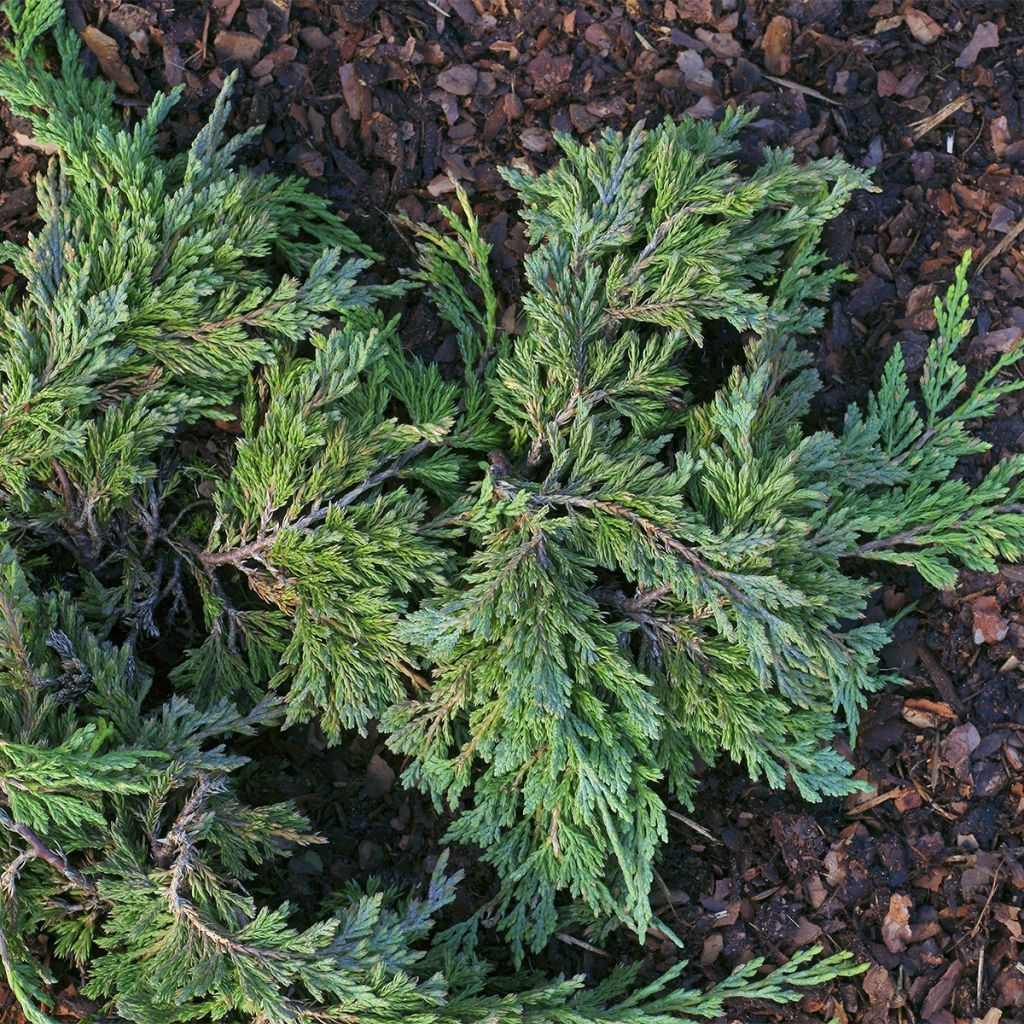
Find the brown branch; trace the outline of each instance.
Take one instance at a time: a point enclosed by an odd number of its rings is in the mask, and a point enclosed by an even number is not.
[[[178,244],[188,225],[186,224],[178,228],[173,234],[169,240],[158,262],[151,273],[150,277],[150,281],[155,284],[169,264],[172,258]]]
[[[282,528],[301,530],[308,529],[323,522],[331,511],[349,506],[365,493],[382,483],[398,475],[411,460],[436,443],[430,439],[423,439],[396,458],[390,466],[377,472],[336,500],[315,509],[293,523],[281,524]],[[201,552],[199,556],[204,566],[208,569],[226,565],[236,565],[260,554],[272,545],[276,534],[268,534],[242,547],[214,552]]]
[[[61,493],[66,505],[71,509],[74,505],[74,490],[66,471],[56,458],[51,457],[51,465],[57,478]]]
[[[179,331],[169,332],[161,336],[161,340],[198,340],[209,336],[216,332],[230,327],[247,325],[262,316],[276,312],[293,303],[295,299],[268,304],[257,308],[246,313],[236,315],[225,319],[204,324],[192,332]]]
[[[913,544],[918,537],[935,529],[938,524],[934,523],[922,524],[902,532],[885,538],[879,538],[862,544],[852,552],[847,553],[847,557],[852,556],[861,556],[873,551],[890,549],[902,544]],[[991,511],[995,514],[1013,513],[1017,514],[1024,513],[1024,505],[1014,503],[1006,505],[997,506]],[[966,522],[967,515],[955,521],[951,526],[962,525]],[[976,509],[971,511],[980,511]]]
[[[185,893],[197,856],[193,839],[188,830],[189,821],[201,810],[207,795],[219,789],[218,782],[207,777],[201,780],[184,806],[163,843],[176,849],[177,853],[167,892],[167,904],[171,914],[205,939],[232,957],[247,956],[257,960],[284,962],[310,961],[314,954],[292,953],[270,947],[241,942],[228,932],[205,918],[200,910]],[[332,1009],[321,1009],[311,1004],[282,995],[281,1000],[296,1016],[319,1020],[356,1024],[357,1018],[348,1014],[340,1014]]]
[[[16,821],[4,810],[0,807],[0,826],[17,835],[29,845],[32,855],[46,862],[78,888],[90,895],[96,895],[97,891],[96,886],[86,877],[70,865],[65,856],[49,848],[33,829],[27,825]]]
[[[5,623],[9,647],[22,668],[26,679],[31,682],[35,679],[31,660],[25,640],[19,625],[15,608],[4,592],[0,589],[0,618]]]
[[[536,505],[555,505],[601,511],[625,520],[638,528],[650,538],[682,558],[705,575],[715,579],[732,592],[736,586],[728,579],[728,574],[714,568],[702,559],[695,550],[679,541],[668,532],[649,519],[620,504],[599,499],[560,494],[556,495],[531,494],[529,501]],[[495,487],[507,500],[515,496],[515,489],[510,483],[498,482]]]
[[[177,851],[167,891],[168,908],[174,917],[185,922],[208,941],[230,953],[285,961],[290,957],[283,952],[240,942],[219,927],[205,920],[200,910],[185,893],[197,858],[194,841],[187,827],[202,809],[207,796],[223,789],[222,781],[203,776],[183,806],[167,835],[159,844]]]
[[[635,283],[646,268],[647,262],[655,253],[661,243],[679,220],[694,213],[708,212],[708,207],[698,204],[692,204],[683,207],[660,223],[648,243],[638,256],[630,272],[623,281],[617,293],[617,297],[622,295]]]
[[[859,546],[853,554],[862,555],[872,551],[888,549],[897,545],[912,543],[917,537],[931,529],[931,524],[927,525],[920,525],[896,535],[867,542]]]

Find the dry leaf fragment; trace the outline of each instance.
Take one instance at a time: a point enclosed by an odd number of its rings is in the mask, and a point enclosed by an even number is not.
[[[912,934],[911,927],[909,923],[909,911],[912,906],[912,901],[908,896],[897,893],[890,895],[889,907],[882,925],[881,932],[883,941],[887,949],[892,953],[899,953],[905,950]]]
[[[128,67],[120,57],[116,41],[92,25],[87,25],[82,33],[82,37],[87,46],[96,56],[104,76],[113,81],[122,92],[130,94],[138,93],[138,87]]]
[[[973,623],[973,638],[976,645],[997,643],[1005,639],[1008,631],[1008,622],[1001,614],[997,599],[990,594],[976,598],[972,603]]]
[[[40,142],[30,135],[14,130],[12,136],[15,143],[19,146],[36,150],[46,155],[53,155],[59,152],[59,147],[51,143]]]
[[[924,45],[929,45],[935,42],[943,33],[943,27],[927,14],[912,7],[908,7],[903,13],[904,20],[915,40]]]
[[[762,47],[765,55],[765,64],[769,72],[778,76],[784,76],[788,73],[791,63],[792,23],[788,17],[777,15],[771,19],[765,31],[762,43]]]
[[[997,25],[990,21],[983,21],[977,26],[971,39],[954,63],[956,67],[963,69],[971,67],[976,61],[981,50],[995,47],[999,45],[999,34]]]

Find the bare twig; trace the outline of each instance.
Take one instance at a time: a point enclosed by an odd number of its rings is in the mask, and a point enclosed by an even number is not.
[[[778,77],[763,73],[762,77],[786,88],[836,106],[842,106],[845,105],[813,88],[801,84],[785,78]]]
[[[564,932],[558,932],[554,935],[557,939],[565,943],[580,947],[598,956],[603,957],[607,956],[606,952],[594,945]]]
[[[915,141],[920,139],[929,132],[937,127],[949,117],[970,103],[971,99],[969,93],[963,93],[931,115],[913,123],[910,127],[913,129]]]
[[[980,274],[988,265],[992,261],[1008,249],[1024,231],[1024,218],[1020,219],[1003,238],[981,261],[974,272],[974,276]]]
[[[679,821],[695,831],[707,839],[714,844],[721,845],[721,842],[708,830],[692,819],[670,808],[666,810],[668,815]]]

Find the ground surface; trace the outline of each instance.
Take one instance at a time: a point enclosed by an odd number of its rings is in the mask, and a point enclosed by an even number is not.
[[[837,153],[875,170],[879,194],[861,196],[830,232],[829,247],[857,276],[835,294],[829,328],[813,343],[826,386],[818,416],[829,421],[870,386],[895,343],[919,367],[932,321],[931,300],[967,246],[979,254],[971,287],[978,328],[965,357],[975,372],[1020,337],[1024,321],[1024,76],[1024,4],[1005,0],[920,0],[915,8],[894,0],[356,0],[152,0],[138,4],[68,0],[76,25],[96,24],[119,48],[101,72],[117,79],[125,107],[143,106],[156,91],[181,83],[188,97],[169,121],[168,147],[189,141],[228,70],[241,68],[235,124],[268,126],[248,161],[303,173],[350,215],[352,225],[384,254],[392,274],[411,257],[389,214],[431,219],[456,177],[470,193],[493,244],[508,317],[516,315],[517,267],[525,247],[514,204],[495,168],[506,163],[543,169],[555,158],[554,130],[581,135],[686,112],[711,117],[732,100],[761,108],[748,145],[788,144],[806,158]],[[675,819],[661,865],[660,912],[684,941],[698,980],[714,980],[751,954],[777,962],[807,943],[850,949],[874,964],[866,976],[808,999],[785,1019],[864,1023],[1024,1020],[1021,902],[1024,897],[1024,567],[1006,567],[1000,576],[967,575],[956,593],[930,594],[911,578],[892,580],[880,594],[878,614],[917,605],[902,622],[885,661],[907,684],[880,697],[866,717],[854,760],[873,795],[815,806],[750,784],[726,767],[710,772],[691,821]],[[280,741],[278,790],[295,796],[331,840],[330,853],[297,858],[286,885],[300,901],[314,902],[341,881],[377,873],[406,886],[421,883],[444,826],[425,804],[394,784],[401,767],[374,737],[329,751],[314,733]],[[0,112],[0,237],[21,237],[33,222],[33,176],[46,159],[19,139],[7,111]],[[556,939],[538,967],[599,972],[608,959],[632,951],[627,936],[590,951]],[[454,357],[427,305],[413,299],[405,317],[407,346],[442,363]],[[1024,430],[1019,399],[986,429],[996,453],[1022,450]],[[470,872],[462,897],[468,907],[487,899],[490,883],[467,850],[454,858]],[[665,966],[680,952],[655,934],[644,947],[652,967]],[[761,1019],[739,1007],[736,1019]]]

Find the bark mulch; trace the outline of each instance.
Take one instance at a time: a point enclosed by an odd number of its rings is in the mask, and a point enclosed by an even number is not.
[[[525,238],[498,166],[544,169],[556,158],[555,131],[582,137],[679,114],[714,117],[732,101],[759,107],[746,156],[764,145],[790,145],[806,159],[836,154],[874,170],[879,193],[861,195],[828,233],[830,251],[856,274],[835,292],[828,329],[811,343],[826,384],[817,415],[827,423],[868,391],[894,345],[919,369],[934,321],[931,303],[967,247],[975,252],[971,291],[978,322],[965,359],[977,374],[1024,332],[1024,4],[1010,0],[646,0],[151,0],[67,0],[76,27],[93,26],[96,71],[116,80],[127,116],[168,86],[183,85],[186,96],[167,123],[166,146],[188,144],[228,72],[238,70],[234,127],[267,126],[246,157],[252,165],[305,174],[382,254],[392,275],[412,260],[391,214],[435,221],[456,180],[469,191],[492,245],[508,324],[514,323]],[[657,932],[643,946],[652,970],[688,955],[694,981],[711,983],[754,954],[776,963],[812,942],[852,951],[872,965],[865,976],[807,997],[796,1009],[771,1013],[740,1007],[736,1019],[950,1024],[1024,1021],[1021,902],[1024,895],[1024,568],[1007,565],[999,575],[965,574],[957,590],[936,595],[911,576],[888,576],[873,613],[905,613],[884,659],[895,684],[867,711],[852,761],[872,792],[813,805],[751,783],[726,765],[708,772],[695,811],[672,818],[672,837],[659,866],[659,912],[686,944],[683,952]],[[284,888],[310,906],[343,881],[378,874],[404,886],[422,884],[445,827],[425,802],[395,785],[401,767],[375,735],[332,750],[314,731],[291,733],[276,745],[269,786],[300,801],[332,845],[292,861]],[[34,220],[33,178],[46,162],[4,109],[0,113],[0,238],[22,238]],[[590,950],[556,938],[536,966],[600,974],[609,960],[638,953],[634,939],[620,935]],[[411,297],[403,319],[407,347],[442,363],[454,362],[454,348],[423,299]],[[996,455],[1022,450],[1024,398],[1016,397],[985,430]],[[467,849],[453,859],[469,872],[455,914],[488,900],[492,880]]]

